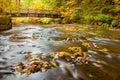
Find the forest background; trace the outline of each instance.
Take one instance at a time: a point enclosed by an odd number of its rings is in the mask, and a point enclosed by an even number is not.
[[[64,24],[69,23],[75,23],[86,24],[99,25],[105,27],[120,27],[120,1],[118,0],[19,0],[20,1],[20,5],[16,5],[16,4],[18,0],[4,0],[0,0],[0,8],[2,8],[4,10],[8,9],[15,10],[19,8],[28,8],[33,9],[50,10],[56,10],[60,11],[62,17],[64,17],[63,19],[57,18],[39,18],[35,19],[31,18],[27,18],[25,21],[31,22],[46,23],[60,23]],[[22,21],[24,22],[24,19],[15,19],[12,21],[17,22]]]

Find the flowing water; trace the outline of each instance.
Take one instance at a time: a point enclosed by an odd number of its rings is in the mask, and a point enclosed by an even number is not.
[[[0,33],[0,80],[120,80],[120,35],[120,31],[105,30],[99,29],[90,28],[82,26],[74,25],[66,25],[68,26],[62,25],[58,25],[60,26],[54,25],[47,25],[41,26],[43,25],[24,24],[20,24],[15,26],[14,25],[13,29],[7,31],[1,32]],[[58,51],[66,51],[67,48],[73,46],[80,46],[79,41],[83,39],[86,39],[93,44],[102,48],[105,48],[109,51],[105,52],[104,50],[88,50],[87,52],[89,56],[89,63],[85,64],[75,65],[61,61],[56,61],[58,62],[60,66],[50,70],[47,72],[40,72],[34,73],[30,75],[26,78],[20,75],[20,73],[16,73],[12,72],[11,67],[14,64],[25,60],[25,55],[22,53],[25,51],[31,51],[33,55],[38,55],[42,53],[46,54],[51,53]]]

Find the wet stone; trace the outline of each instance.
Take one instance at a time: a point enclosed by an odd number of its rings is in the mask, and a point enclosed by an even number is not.
[[[5,57],[1,57],[3,58],[2,59],[7,60],[9,59]]]
[[[36,45],[32,45],[32,47],[36,47]]]

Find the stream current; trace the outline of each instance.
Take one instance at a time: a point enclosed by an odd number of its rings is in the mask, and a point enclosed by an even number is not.
[[[120,80],[120,31],[100,30],[90,29],[86,27],[81,26],[77,26],[77,30],[75,25],[66,25],[68,26],[62,25],[58,25],[60,26],[54,25],[44,25],[44,26],[36,24],[20,24],[15,26],[14,25],[13,29],[7,31],[1,32],[0,33],[0,80]],[[72,64],[59,61],[60,66],[50,70],[47,72],[40,72],[34,73],[30,75],[26,78],[20,75],[20,73],[16,73],[11,70],[11,66],[19,62],[24,61],[25,57],[22,53],[26,51],[28,51],[32,52],[32,55],[39,55],[39,53],[44,53],[45,55],[49,53],[52,53],[58,51],[66,51],[67,48],[73,46],[79,46],[79,41],[83,39],[83,38],[87,39],[89,42],[102,48],[105,48],[109,51],[105,52],[100,50],[88,50],[87,52],[90,57],[89,58],[89,63],[87,64],[82,64],[73,66]],[[74,30],[69,30],[70,27],[74,28],[72,29]]]

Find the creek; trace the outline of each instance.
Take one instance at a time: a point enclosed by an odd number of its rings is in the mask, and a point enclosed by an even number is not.
[[[0,32],[0,80],[81,80],[79,79],[88,80],[120,80],[120,35],[120,31],[108,30],[89,28],[89,27],[74,25],[50,25],[30,24],[20,24],[14,26],[13,29],[6,31]],[[60,62],[62,61],[59,62],[62,67],[57,67],[48,71],[49,72],[40,72],[34,73],[30,75],[26,78],[20,75],[20,73],[16,73],[11,70],[11,66],[19,62],[24,61],[25,57],[25,55],[21,54],[25,51],[31,51],[33,56],[34,55],[39,55],[41,52],[45,54],[57,52],[55,51],[66,51],[67,47],[78,46],[80,47],[79,42],[84,39],[86,39],[90,42],[96,46],[98,46],[101,48],[106,48],[107,50],[108,51],[100,50],[88,50],[87,53],[89,56],[89,63],[72,66],[70,63]]]

